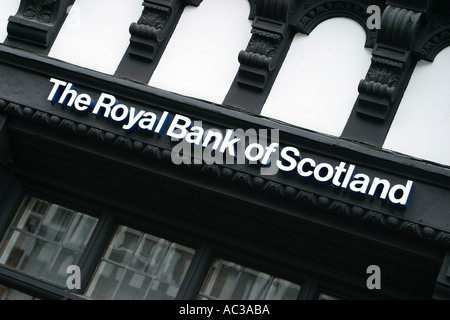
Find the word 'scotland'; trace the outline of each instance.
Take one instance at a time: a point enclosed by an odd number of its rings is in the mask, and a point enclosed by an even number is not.
[[[244,158],[249,163],[261,163],[270,174],[275,174],[279,171],[290,173],[295,172],[303,179],[312,179],[325,185],[348,190],[354,193],[376,197],[400,206],[407,207],[413,187],[413,181],[408,180],[405,184],[393,184],[388,180],[370,176],[358,171],[355,165],[341,161],[338,166],[323,162],[319,162],[311,158],[302,156],[300,150],[292,146],[281,147],[278,141],[264,144],[254,142],[242,148],[244,139],[237,134],[236,130],[226,129],[224,133],[216,129],[204,130],[201,126],[195,125],[189,117],[177,114],[172,117],[168,111],[163,111],[158,115],[152,112],[118,103],[117,99],[111,94],[101,93],[97,101],[85,93],[78,93],[71,83],[52,78],[49,82],[54,83],[47,100],[78,111],[82,113],[90,114],[109,119],[120,124],[123,130],[130,131],[137,128],[160,135],[166,135],[175,141],[181,141],[188,144],[225,155],[232,159]]]

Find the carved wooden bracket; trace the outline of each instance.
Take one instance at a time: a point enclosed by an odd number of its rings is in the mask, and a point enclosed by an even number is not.
[[[359,94],[355,106],[355,111],[359,114],[370,118],[371,119],[383,121],[387,118],[392,106],[400,99],[405,90],[411,74],[418,59],[413,53],[414,44],[425,23],[430,1],[411,1],[406,8],[388,4],[383,13],[381,27],[378,31],[375,45],[372,54],[372,62],[365,79],[361,80],[358,87]],[[390,1],[396,4],[403,4],[404,1]]]
[[[129,30],[131,35],[129,45],[115,73],[116,76],[122,77],[147,84],[157,66],[167,44],[184,10],[187,5],[198,6],[203,0],[145,0],[142,4],[144,8],[140,17],[137,22],[131,24]]]
[[[68,8],[75,0],[22,0],[19,7],[18,11],[15,16],[10,16],[7,28],[8,32],[8,40],[17,41],[20,43],[24,43],[43,48],[49,49],[55,38],[66,17]]]
[[[249,0],[251,7],[249,18],[253,20],[252,29],[252,36],[246,49],[240,52],[239,57],[240,67],[237,75],[222,104],[239,108],[254,113],[260,113],[267,98],[276,76],[287,53],[295,33],[309,34],[319,24],[328,19],[336,17],[346,17],[354,20],[360,24],[366,32],[366,47],[374,47],[377,30],[369,30],[366,26],[368,16],[367,12],[368,2],[357,0]],[[385,8],[385,0],[371,0],[370,4],[375,4]]]
[[[162,42],[170,35],[178,21],[182,11],[186,5],[198,6],[203,0],[145,0],[142,4],[144,7],[142,14],[137,23],[132,23],[130,27],[130,45],[128,50],[128,54],[134,57],[152,61],[161,46]]]
[[[360,82],[358,87],[359,95],[355,107],[357,113],[375,119],[384,121],[388,115],[392,105],[402,96],[406,88],[406,84],[409,80],[409,76],[415,66],[416,59],[413,55],[413,44],[417,37],[424,14],[425,13],[388,5],[385,10],[382,17],[381,28],[378,32],[376,42],[372,54],[372,62],[365,78]]]
[[[279,64],[286,46],[290,45],[289,35],[292,31],[290,24],[290,19],[295,9],[295,1],[287,0],[251,0],[253,20],[252,29],[252,35],[247,48],[239,53],[238,59],[241,64],[237,76],[236,80],[238,84],[261,91],[265,88],[269,78],[274,70]]]

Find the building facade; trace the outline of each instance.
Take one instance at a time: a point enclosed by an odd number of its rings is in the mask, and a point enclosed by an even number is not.
[[[5,0],[0,5],[0,215],[0,299],[263,300],[396,299],[450,299],[450,147],[450,96],[447,89],[450,79],[450,4],[443,0],[149,0],[141,1],[35,0]]]

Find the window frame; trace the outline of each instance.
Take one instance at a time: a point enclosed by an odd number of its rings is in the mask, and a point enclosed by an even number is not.
[[[80,261],[81,273],[81,289],[71,291],[0,266],[0,283],[40,299],[65,300],[86,300],[82,295],[93,275],[104,251],[112,236],[117,225],[122,224],[197,250],[193,260],[175,300],[195,300],[199,292],[214,257],[220,257],[295,283],[303,285],[298,299],[317,299],[317,294],[311,294],[302,283],[315,273],[307,260],[301,267],[290,265],[285,254],[274,248],[266,248],[236,237],[228,241],[223,235],[207,230],[203,233],[198,233],[198,224],[180,225],[165,216],[163,208],[157,206],[151,214],[130,199],[122,199],[110,198],[103,190],[91,189],[86,185],[80,185],[73,181],[67,181],[35,171],[21,168],[18,174],[11,177],[7,188],[0,184],[0,189],[6,190],[5,197],[0,200],[0,208],[6,208],[0,216],[0,238],[5,235],[25,195],[34,196],[47,201],[100,218]],[[346,296],[355,292],[351,288],[339,286],[339,292]],[[337,291],[330,287],[327,280],[323,285],[323,291]],[[269,260],[265,259],[266,255],[270,256]],[[371,293],[366,293],[369,299]]]
[[[22,193],[22,200],[27,196],[34,197],[50,203],[59,205],[72,210],[82,212],[98,218],[98,222],[82,255],[79,262],[81,273],[81,290],[70,290],[53,283],[28,274],[22,271],[11,268],[0,264],[0,284],[40,299],[63,300],[89,300],[85,294],[99,264],[103,261],[102,257],[114,235],[115,229],[122,225],[132,228],[136,228],[136,221],[129,219],[128,224],[121,214],[115,214],[109,209],[100,214],[96,214],[87,208],[88,204],[82,207],[74,206],[66,202],[57,202],[54,197],[46,197],[38,194]],[[141,232],[161,237],[173,243],[192,248],[195,252],[187,272],[174,300],[194,300],[198,297],[212,263],[213,259],[229,255],[220,249],[203,242],[193,246],[173,240],[168,234],[162,235],[158,232],[154,232],[157,228],[142,228],[142,221],[141,228],[136,229]],[[238,259],[229,257],[230,261],[258,271],[265,272],[257,263],[248,265]],[[10,212],[10,225],[14,220],[22,202]],[[9,225],[0,236],[2,240],[7,236]],[[270,273],[270,277],[279,278],[276,274]],[[301,288],[300,293],[304,288],[300,282]],[[299,294],[298,299],[303,295]]]
[[[167,256],[167,254],[171,249],[172,245],[181,246],[187,249],[194,251],[188,270],[195,256],[196,252],[195,248],[188,247],[165,238],[159,237],[141,230],[131,228],[122,224],[117,224],[113,235],[105,248],[101,257],[97,264],[96,272],[91,277],[87,286],[84,291],[83,296],[90,299],[87,295],[90,288],[90,284],[96,279],[97,271],[102,264],[107,265],[108,264],[123,269],[122,274],[111,295],[112,300],[114,301],[122,285],[127,272],[130,272],[144,276],[151,279],[148,286],[145,290],[146,292],[144,296],[145,300],[148,296],[154,281],[170,285],[172,287],[177,287],[179,292],[187,273],[184,275],[183,280],[179,283],[174,282],[160,277],[159,270],[163,265]],[[151,272],[139,269],[132,265],[136,252],[147,236],[154,237],[165,242],[163,252],[161,259],[157,264],[157,268]],[[124,227],[138,232],[138,238],[131,251],[131,255],[127,261],[116,261],[106,256],[116,236],[118,235],[119,229]]]
[[[78,254],[80,258],[82,256],[87,244],[82,248],[77,248],[70,244],[64,243],[65,238],[77,214],[82,214],[97,219],[98,223],[98,218],[79,211],[70,209],[51,202],[44,201],[35,197],[25,196],[19,208],[16,212],[9,226],[1,239],[2,246],[6,240],[7,241],[9,235],[16,233],[31,238],[23,254],[19,260],[17,266],[9,268],[16,270],[43,280],[47,281],[46,276],[55,262],[61,250],[65,249]],[[28,272],[21,270],[25,259],[27,258],[27,254],[31,254],[30,247],[33,243],[37,243],[39,241],[55,246],[51,254],[51,258],[46,263],[45,271],[43,275],[37,276],[33,275]],[[62,209],[71,211],[71,216],[68,221],[68,223],[59,240],[47,238],[46,236],[40,234],[41,228],[53,205],[55,205]],[[48,205],[42,213],[42,216],[35,230],[33,231],[26,230],[16,225],[20,216],[25,213],[25,212],[33,201],[38,201],[47,203]],[[95,226],[91,231],[89,238],[91,237],[95,229]],[[53,283],[55,282],[48,280]]]

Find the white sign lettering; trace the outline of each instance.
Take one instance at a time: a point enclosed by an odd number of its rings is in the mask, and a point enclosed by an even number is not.
[[[408,180],[405,184],[392,185],[389,180],[376,177],[372,178],[368,175],[357,171],[355,165],[342,162],[335,166],[325,162],[319,163],[310,157],[302,157],[300,150],[292,146],[280,147],[278,142],[262,144],[253,139],[249,145],[244,148],[241,147],[242,134],[237,134],[237,130],[227,129],[224,134],[219,130],[210,129],[206,130],[186,116],[178,114],[174,115],[173,119],[170,123],[171,115],[166,110],[159,116],[152,112],[141,110],[118,103],[114,96],[103,92],[96,103],[87,93],[79,94],[71,83],[52,78],[50,81],[53,85],[48,100],[84,113],[91,113],[99,117],[108,118],[120,124],[124,130],[130,131],[137,127],[161,135],[169,123],[166,135],[175,141],[180,141],[207,150],[210,154],[208,161],[212,160],[216,157],[211,157],[211,151],[226,155],[228,159],[239,159],[243,156],[250,163],[259,163],[267,168],[266,174],[276,174],[278,170],[288,173],[297,173],[301,178],[313,179],[322,184],[332,185],[337,188],[345,189],[355,193],[376,197],[400,206],[407,207],[413,187],[413,181]],[[272,155],[276,155],[277,161],[272,161]],[[174,161],[176,165],[184,161]]]

